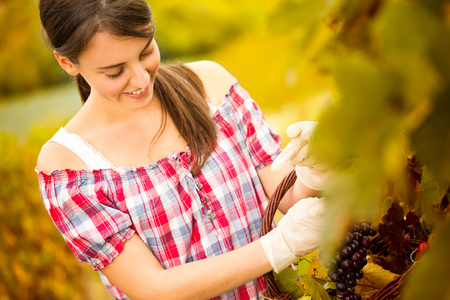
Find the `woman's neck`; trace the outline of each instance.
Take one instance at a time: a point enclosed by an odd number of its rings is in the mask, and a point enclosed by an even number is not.
[[[89,98],[77,114],[66,126],[69,131],[81,134],[85,132],[99,130],[103,131],[107,129],[113,130],[126,131],[134,130],[138,128],[159,128],[162,121],[162,111],[159,99],[155,96],[149,104],[143,107],[135,108],[126,107],[120,103],[93,98]]]

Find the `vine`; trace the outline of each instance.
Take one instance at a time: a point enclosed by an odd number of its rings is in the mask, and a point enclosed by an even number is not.
[[[309,1],[280,0],[274,9],[270,23],[278,34],[297,32],[299,39],[291,45],[291,70],[295,69],[300,79],[291,92],[299,91],[306,85],[308,79],[301,76],[306,67],[314,66],[322,80],[316,91],[318,98],[329,95],[317,117],[319,122],[312,141],[312,152],[317,160],[328,165],[332,173],[324,194],[328,202],[327,223],[321,258],[315,253],[310,256],[312,261],[306,271],[302,263],[294,270],[274,276],[278,285],[298,299],[331,299],[336,296],[336,286],[329,278],[323,265],[334,256],[352,221],[370,219],[378,230],[367,249],[368,264],[363,269],[364,277],[358,281],[355,290],[366,299],[396,299],[401,296],[408,300],[445,298],[446,288],[450,282],[450,267],[440,261],[450,249],[448,238],[450,231],[449,208],[450,160],[450,88],[450,2],[442,0],[432,1],[375,0],[363,1],[325,0]],[[423,252],[425,245],[429,250]]]

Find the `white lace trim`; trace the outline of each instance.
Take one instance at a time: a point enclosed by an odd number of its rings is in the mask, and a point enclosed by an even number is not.
[[[114,166],[110,161],[105,158],[103,154],[98,151],[84,139],[75,133],[71,133],[62,126],[59,131],[54,135],[50,141],[55,142],[67,148],[79,157],[86,165],[90,170],[99,169],[109,168],[113,168]]]

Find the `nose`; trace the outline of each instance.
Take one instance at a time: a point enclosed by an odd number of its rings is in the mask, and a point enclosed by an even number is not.
[[[141,62],[135,65],[132,69],[132,71],[130,81],[130,85],[135,88],[144,88],[148,86],[150,81],[150,75],[149,73]]]

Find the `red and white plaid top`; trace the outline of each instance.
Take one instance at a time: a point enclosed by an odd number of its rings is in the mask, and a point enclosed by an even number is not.
[[[211,106],[211,114],[215,121],[218,134],[217,147],[197,176],[193,177],[191,172],[193,156],[189,149],[172,154],[156,163],[141,167],[115,167],[96,170],[56,170],[49,174],[38,171],[41,195],[51,218],[78,259],[91,265],[94,270],[98,270],[106,287],[118,299],[129,299],[110,283],[100,270],[112,261],[123,250],[124,242],[136,233],[140,236],[164,268],[168,268],[222,254],[241,247],[259,238],[262,216],[267,203],[264,191],[256,171],[272,162],[280,151],[280,138],[266,123],[258,106],[236,81],[218,107]],[[214,299],[259,299],[265,285],[261,277]]]

